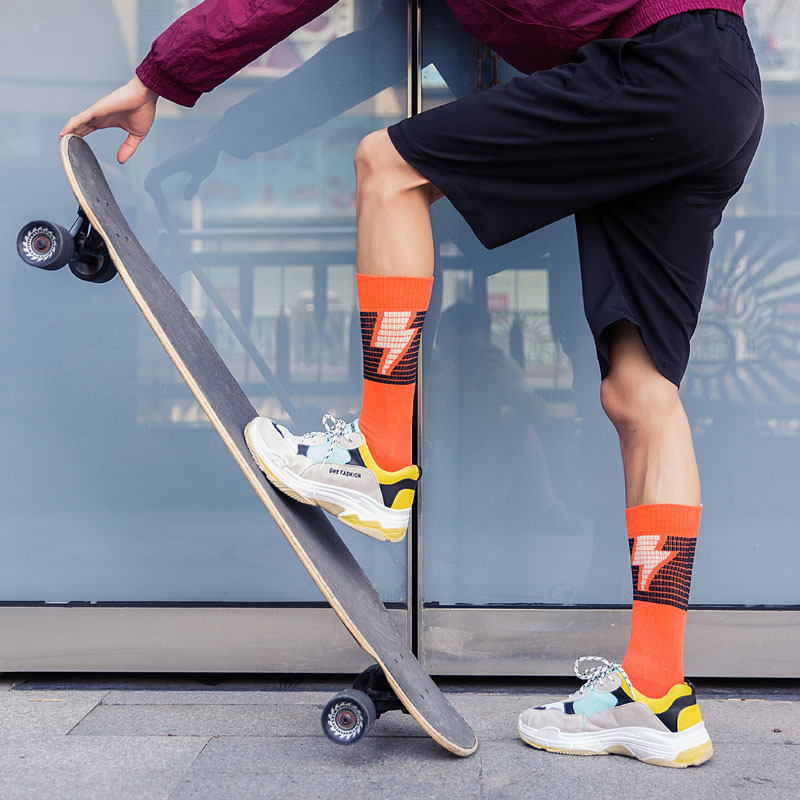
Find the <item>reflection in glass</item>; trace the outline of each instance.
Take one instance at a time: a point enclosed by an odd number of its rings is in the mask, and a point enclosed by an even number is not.
[[[599,405],[599,374],[591,336],[582,314],[577,251],[571,218],[491,252],[484,251],[445,200],[434,206],[440,320],[430,313],[425,352],[424,602],[428,604],[629,604],[630,596],[629,558],[625,534],[623,480],[617,440]],[[800,31],[793,4],[779,0],[752,0],[745,5],[764,80],[767,121],[763,140],[745,186],[730,204],[716,238],[705,298],[681,395],[692,425],[703,484],[704,511],[691,600],[697,604],[796,604],[795,562],[800,558],[800,507],[794,486],[800,466],[800,252],[797,218],[800,198],[796,112],[800,88]],[[480,75],[486,83],[494,71],[490,52],[476,65],[472,40],[449,27],[446,9],[422,10],[449,39],[424,40],[423,107],[428,109],[471,92]],[[500,60],[500,81],[514,73]]]
[[[353,275],[355,233],[352,158],[360,137],[406,114],[407,2],[345,0],[187,111],[164,103],[156,127],[129,165],[114,165],[118,134],[98,131],[91,140],[137,233],[178,289],[261,412],[288,420],[288,411],[190,267],[203,270],[296,408],[316,425],[322,409],[348,418],[358,412],[361,370]],[[10,250],[0,278],[2,477],[2,600],[314,602],[322,597],[271,523],[121,286],[86,286],[66,275],[26,270]],[[442,200],[433,207],[438,275],[425,335],[423,450],[424,600],[430,603],[628,604],[630,588],[617,440],[598,403],[598,367],[582,312],[574,229],[569,219],[489,254],[461,221]],[[746,7],[765,86],[768,125],[746,185],[728,208],[711,262],[707,293],[683,390],[703,476],[705,509],[691,601],[700,604],[795,604],[800,512],[795,484],[800,460],[800,266],[798,262],[800,33],[791,0],[749,0]],[[156,34],[191,3],[184,0],[61,4],[34,0],[4,10],[7,30],[37,30],[35,48],[23,36],[9,41],[0,94],[3,178],[3,241],[11,242],[22,222],[43,216],[69,223],[76,209],[58,162],[56,136],[66,118],[126,80]],[[470,93],[477,78],[472,45],[441,0],[425,0],[423,11],[423,108]],[[388,601],[405,600],[405,549],[381,547],[345,529],[344,537]],[[179,233],[177,245],[144,187],[147,176],[160,187]],[[74,41],[91,41],[92,58],[74,58]],[[481,66],[486,80],[494,68],[488,53]],[[499,80],[514,74],[501,60]]]
[[[353,154],[366,133],[393,123],[406,114],[407,3],[344,0],[187,110],[161,101],[156,125],[133,159],[121,169],[114,161],[120,131],[99,131],[90,140],[138,237],[177,289],[260,412],[288,421],[295,414],[304,429],[319,428],[323,411],[354,417],[360,400],[360,347],[353,348],[355,241]],[[6,465],[0,492],[5,560],[0,568],[1,600],[95,601],[322,602],[321,595],[242,476],[118,280],[102,287],[80,284],[65,273],[43,274],[12,261],[2,273],[4,373],[14,376],[0,394]],[[36,53],[22,37],[11,43],[3,87],[4,178],[20,192],[4,194],[4,240],[10,242],[24,221],[45,216],[69,225],[76,211],[57,157],[57,133],[67,118],[128,79],[155,35],[196,2],[75,3],[63,7],[35,1],[6,13],[8,29],[37,30]],[[406,600],[405,547],[383,548],[346,528],[343,535],[387,602]],[[92,59],[74,59],[74,41],[92,41]]]

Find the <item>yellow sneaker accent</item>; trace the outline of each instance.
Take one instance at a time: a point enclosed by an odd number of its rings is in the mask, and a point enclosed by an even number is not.
[[[678,731],[682,731],[702,721],[702,718],[699,707],[696,703],[678,712],[677,727]]]
[[[384,529],[377,523],[366,522],[353,515],[343,515],[339,514],[338,519],[351,527],[373,538],[383,541],[388,541],[394,543],[402,541],[405,537],[407,529]]]
[[[418,480],[420,476],[420,469],[415,465],[411,465],[395,472],[391,472],[384,470],[376,463],[369,450],[365,440],[358,450],[365,466],[375,473],[380,483],[385,484],[395,483],[401,480],[407,479]]]
[[[675,684],[662,698],[651,698],[636,692],[636,700],[644,703],[656,714],[661,714],[668,710],[678,698],[691,695],[693,690],[687,683]],[[697,702],[679,711],[676,722],[678,732],[683,731],[702,721],[702,716]],[[622,687],[626,694],[632,696],[625,681],[622,681]]]
[[[661,714],[670,708],[677,698],[688,695],[692,693],[691,687],[687,683],[681,683],[673,686],[666,694],[659,698],[651,698],[644,695],[634,689],[636,692],[635,700],[645,703],[655,714]],[[623,690],[632,697],[624,685],[623,681]]]
[[[412,489],[401,489],[398,493],[391,507],[394,509],[407,509],[412,507],[415,495],[415,491]]]
[[[713,747],[711,741],[708,741],[694,748],[688,749],[679,754],[672,766],[683,767],[699,765],[710,759],[713,755]]]

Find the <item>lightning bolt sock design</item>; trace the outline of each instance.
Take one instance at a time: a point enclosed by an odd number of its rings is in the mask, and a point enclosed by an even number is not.
[[[683,682],[683,641],[694,554],[702,507],[665,504],[635,506],[626,510],[633,585],[633,610],[631,634],[623,665],[635,688],[646,696],[656,698],[663,696],[674,684]]]
[[[357,274],[357,289],[361,319],[364,373],[362,404],[359,420],[359,427],[377,464],[384,470],[395,471],[410,465],[412,456],[412,425],[420,340],[426,311],[430,301],[433,279],[399,276],[376,276]]]

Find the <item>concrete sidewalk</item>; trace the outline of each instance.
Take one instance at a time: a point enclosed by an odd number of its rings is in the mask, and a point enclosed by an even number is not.
[[[395,712],[383,716],[364,740],[347,748],[329,742],[320,731],[320,711],[332,694],[347,686],[347,679],[235,676],[0,675],[0,799],[5,800],[259,800],[263,798],[502,798],[588,798],[599,800],[679,798],[796,798],[800,781],[800,683],[698,683],[701,707],[715,746],[715,758],[699,768],[680,770],[652,767],[625,757],[584,758],[550,754],[529,748],[516,737],[515,726],[519,710],[546,700],[561,698],[578,686],[576,681],[440,681],[450,698],[474,728],[481,742],[477,754],[464,760],[451,755],[428,738],[410,717]]]

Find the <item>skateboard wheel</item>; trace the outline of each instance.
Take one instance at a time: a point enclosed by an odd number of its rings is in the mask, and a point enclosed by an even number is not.
[[[327,704],[322,713],[322,725],[324,733],[333,741],[342,745],[352,744],[362,738],[371,728],[375,721],[377,715],[375,705],[365,692],[350,689],[335,695]]]
[[[57,270],[66,265],[74,253],[74,242],[68,230],[62,226],[41,220],[37,220],[29,223],[20,230],[17,239],[17,246],[18,252],[23,261],[29,265],[47,270]]]
[[[112,260],[107,254],[91,254],[85,253],[79,256],[74,256],[69,262],[70,271],[78,278],[87,282],[100,283],[108,282],[116,276],[117,272]]]

